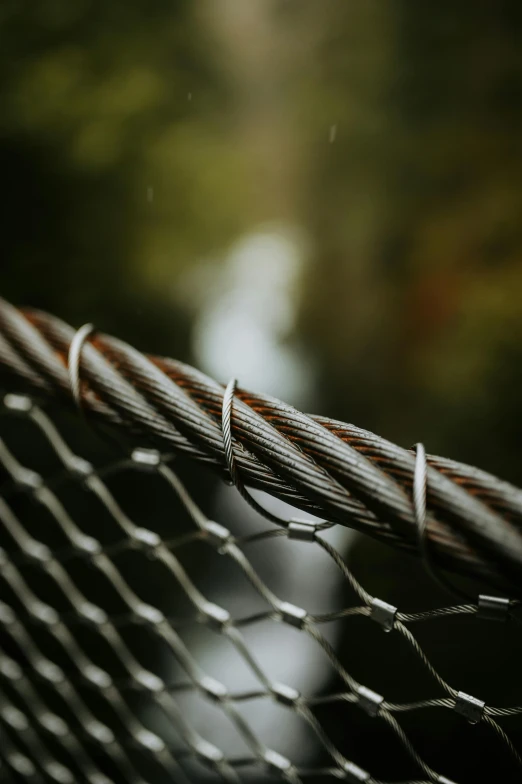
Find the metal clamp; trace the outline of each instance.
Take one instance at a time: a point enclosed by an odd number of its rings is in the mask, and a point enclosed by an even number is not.
[[[290,603],[286,602],[281,602],[279,609],[281,614],[282,620],[298,629],[302,629],[307,619],[308,614],[306,610]]]
[[[21,413],[27,413],[31,410],[33,405],[32,401],[28,396],[10,393],[4,396],[3,401],[4,406],[12,412]]]
[[[25,542],[23,548],[24,555],[29,559],[44,566],[54,559],[49,548],[43,543],[31,539],[31,540]]]
[[[78,534],[74,536],[73,546],[77,552],[87,557],[96,555],[102,553],[102,547],[100,542],[93,537],[83,534]]]
[[[485,702],[459,691],[455,702],[454,709],[468,720],[469,723],[474,724],[478,723],[482,718],[485,707]]]
[[[160,678],[150,671],[143,669],[138,669],[133,674],[133,682],[139,687],[150,693],[159,693],[165,688],[165,684]]]
[[[29,612],[32,617],[41,623],[47,626],[53,626],[59,623],[59,616],[55,609],[46,603],[39,601],[34,601],[28,608]]]
[[[96,720],[86,722],[85,727],[85,731],[98,742],[104,745],[109,745],[113,743],[115,739],[114,734],[110,728],[104,724]]]
[[[356,689],[358,697],[358,704],[369,716],[373,717],[377,716],[384,700],[383,696],[364,686],[360,686]]]
[[[146,550],[153,550],[159,547],[161,543],[160,537],[154,532],[148,529],[141,527],[136,527],[131,531],[130,536],[133,542],[137,547],[141,547]]]
[[[346,775],[346,780],[351,784],[360,784],[360,782],[368,782],[370,779],[370,774],[366,771],[354,763],[349,761],[343,764],[343,770]]]
[[[289,539],[307,542],[314,542],[317,528],[315,524],[300,520],[293,519],[289,521],[287,530]]]
[[[276,700],[282,704],[289,707],[293,707],[301,695],[296,689],[283,684],[276,683],[271,685],[271,691]]]
[[[267,748],[263,756],[264,762],[271,768],[277,770],[275,771],[286,773],[292,767],[292,763],[287,758],[275,751]]]
[[[511,603],[510,599],[502,597],[484,595],[480,594],[478,600],[477,617],[484,620],[503,621],[507,620],[509,613]]]
[[[0,624],[4,625],[8,625],[16,622],[16,618],[15,614],[12,609],[7,605],[0,601]]]
[[[132,451],[131,456],[132,461],[144,470],[152,470],[158,467],[161,462],[161,455],[159,451],[155,449],[143,448],[137,448]]]
[[[76,478],[81,480],[85,480],[94,473],[94,467],[90,462],[74,454],[69,460],[67,464],[67,467]]]
[[[24,468],[20,468],[13,477],[15,483],[28,492],[35,492],[42,488],[44,483],[43,478],[36,472],[30,469]]]
[[[210,676],[204,675],[198,682],[199,686],[206,695],[215,702],[220,702],[224,700],[228,697],[228,690],[226,686]]]
[[[165,744],[161,738],[154,733],[144,729],[142,729],[134,733],[134,739],[145,749],[154,754],[161,754],[165,748]]]
[[[157,626],[164,622],[165,618],[162,612],[158,609],[145,603],[140,603],[133,608],[133,614],[140,620],[155,626]]]
[[[206,541],[213,545],[217,549],[224,547],[232,538],[231,532],[226,528],[218,523],[208,520],[205,525],[204,529],[206,533]]]
[[[110,687],[113,685],[113,681],[110,675],[104,670],[97,666],[89,664],[82,671],[82,675],[89,683],[94,685],[101,689],[105,689]]]
[[[206,601],[203,605],[199,605],[204,618],[210,627],[215,629],[216,631],[221,632],[225,626],[229,624],[231,616],[227,610],[211,602]]]
[[[108,622],[108,616],[104,610],[91,602],[82,602],[78,609],[78,613],[81,618],[96,627],[102,626]]]
[[[393,629],[397,612],[397,608],[390,604],[378,598],[373,598],[371,602],[371,611],[370,618],[381,625],[385,632],[389,632]]]
[[[34,668],[41,677],[50,683],[55,685],[58,684],[62,684],[65,680],[65,675],[62,669],[47,659],[42,659],[34,664]]]
[[[193,746],[194,751],[202,761],[212,766],[220,764],[224,760],[224,756],[223,752],[211,743],[202,738],[194,739]]]

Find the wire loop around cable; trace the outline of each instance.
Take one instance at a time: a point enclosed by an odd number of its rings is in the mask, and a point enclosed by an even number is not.
[[[68,355],[68,363],[67,363],[71,393],[78,408],[82,411],[82,403],[80,381],[81,353],[86,340],[95,330],[94,324],[88,323],[78,329],[73,338],[70,344]]]
[[[289,521],[270,512],[257,502],[246,488],[243,483],[238,470],[234,454],[232,434],[232,414],[233,404],[237,383],[237,379],[233,378],[229,382],[224,393],[222,407],[222,426],[224,449],[225,455],[230,476],[233,483],[246,502],[257,512],[275,524],[288,527]]]
[[[416,454],[416,459],[414,471],[413,492],[413,503],[419,550],[425,569],[432,578],[436,582],[444,589],[460,599],[464,598],[469,601],[476,602],[476,597],[471,597],[463,591],[455,586],[445,577],[440,574],[434,566],[433,559],[429,550],[427,532],[427,461],[425,448],[422,443],[417,443],[414,447]]]

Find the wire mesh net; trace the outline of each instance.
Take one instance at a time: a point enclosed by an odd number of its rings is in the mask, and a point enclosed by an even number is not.
[[[284,781],[413,782],[519,781],[522,705],[516,675],[522,647],[516,604],[503,597],[480,596],[477,603],[438,606],[441,594],[426,594],[417,568],[402,553],[389,561],[380,549],[365,552],[342,526],[288,516],[288,525],[273,525],[243,506],[233,515],[229,505],[236,488],[227,488],[221,508],[223,519],[210,519],[206,512],[212,487],[205,475],[183,481],[173,456],[135,444],[120,455],[96,436],[78,416],[47,411],[28,395],[3,394],[0,437],[0,780],[140,784],[205,781]],[[392,597],[373,595],[360,584],[395,586]]]

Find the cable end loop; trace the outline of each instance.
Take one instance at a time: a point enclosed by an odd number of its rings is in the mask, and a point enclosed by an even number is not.
[[[67,365],[71,394],[79,410],[82,411],[82,404],[80,380],[81,352],[87,339],[95,330],[94,324],[88,323],[78,329],[72,340],[69,348]]]

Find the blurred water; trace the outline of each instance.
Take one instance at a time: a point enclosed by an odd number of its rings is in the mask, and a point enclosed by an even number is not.
[[[194,326],[194,351],[198,365],[212,376],[225,380],[237,376],[241,385],[293,400],[298,405],[305,406],[311,397],[313,376],[310,359],[289,340],[295,325],[298,303],[296,294],[305,261],[302,240],[287,229],[267,230],[260,229],[240,238],[227,255],[222,265],[216,265],[216,273],[207,284],[201,310]]]

